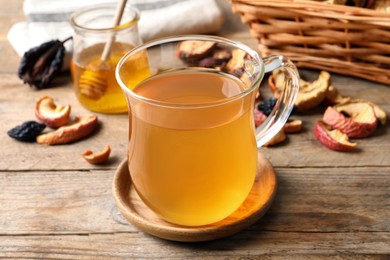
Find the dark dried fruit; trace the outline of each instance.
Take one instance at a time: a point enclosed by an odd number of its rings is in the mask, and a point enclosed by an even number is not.
[[[197,41],[187,40],[189,41],[184,41],[179,44],[178,49],[178,56],[183,60],[190,63],[195,63],[201,59],[207,57],[213,50],[216,46],[217,44],[216,42],[206,41]]]
[[[212,57],[208,57],[199,61],[198,66],[201,67],[210,68],[214,68],[223,64],[221,61]]]
[[[269,98],[260,103],[257,108],[261,111],[267,116],[270,114],[274,107],[277,101],[277,99],[273,98]]]
[[[49,41],[31,49],[25,53],[21,60],[18,71],[18,77],[24,81],[24,83],[28,83],[32,87],[39,89],[47,88],[56,75],[62,68],[65,51],[64,43],[71,38],[71,37],[63,41],[55,40]]]
[[[21,125],[15,127],[9,130],[7,133],[9,136],[20,141],[27,142],[31,142],[35,141],[36,137],[43,131],[46,126],[47,125],[43,124],[33,121],[28,121],[26,122],[25,122]]]
[[[232,56],[231,52],[229,50],[217,47],[214,51],[212,55],[212,56],[201,59],[198,63],[198,66],[202,67],[211,68],[215,68],[221,66],[223,66]]]

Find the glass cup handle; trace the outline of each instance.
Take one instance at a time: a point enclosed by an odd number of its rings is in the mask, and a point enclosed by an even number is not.
[[[279,68],[283,68],[285,76],[285,85],[284,89],[278,99],[274,108],[266,120],[258,127],[257,127],[255,132],[256,134],[257,146],[260,147],[270,140],[274,136],[279,132],[286,122],[294,106],[295,101],[298,93],[299,87],[299,74],[295,65],[287,58],[283,56],[277,55],[272,55],[264,58],[263,59],[265,66],[265,72],[270,72],[274,70]]]

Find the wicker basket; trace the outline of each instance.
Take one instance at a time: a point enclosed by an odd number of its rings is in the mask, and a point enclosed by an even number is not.
[[[275,53],[285,55],[294,61],[298,67],[312,68],[330,71],[343,74],[356,76],[373,81],[390,85],[390,14],[362,8],[327,4],[322,2],[299,0],[231,0],[233,11],[241,15],[242,22],[248,24],[252,36],[259,40],[259,50],[263,56]]]

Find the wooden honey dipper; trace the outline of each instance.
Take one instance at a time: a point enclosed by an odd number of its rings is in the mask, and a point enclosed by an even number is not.
[[[101,72],[89,69],[86,69],[80,77],[79,84],[79,89],[81,94],[95,100],[100,99],[104,94],[108,88],[107,84],[107,80],[105,76]],[[105,44],[100,60],[101,60],[100,65],[106,62],[110,55],[112,47],[112,45],[115,41],[115,35],[113,32]],[[119,0],[114,19],[114,23],[113,27],[119,26],[123,15],[124,10],[127,0]]]

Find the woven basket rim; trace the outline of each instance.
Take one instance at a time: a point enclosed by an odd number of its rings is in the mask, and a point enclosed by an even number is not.
[[[390,22],[390,13],[379,12],[375,10],[366,8],[357,7],[341,5],[329,4],[325,2],[318,1],[312,0],[275,0],[271,1],[267,0],[229,0],[232,2],[237,3],[241,3],[252,6],[256,7],[257,6],[282,7],[287,7],[292,9],[313,8],[319,8],[322,10],[338,13],[342,13],[347,14],[351,16],[366,17],[370,17],[376,20],[382,21],[384,20]]]

